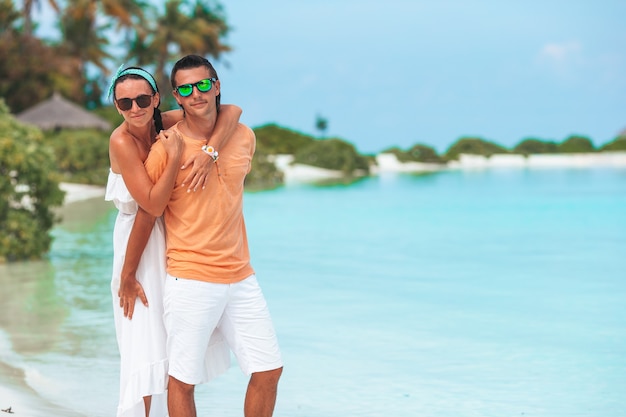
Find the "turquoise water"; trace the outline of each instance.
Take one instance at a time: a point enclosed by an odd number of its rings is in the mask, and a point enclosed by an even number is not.
[[[626,417],[626,169],[516,170],[454,171],[425,175],[386,175],[339,186],[292,186],[273,191],[245,194],[246,217],[253,263],[271,309],[285,360],[275,417],[412,416],[564,416]],[[110,302],[111,236],[115,212],[107,202],[90,202],[89,209],[66,214],[67,221],[54,230],[56,239],[48,262],[9,266],[2,270],[22,278],[11,280],[3,302],[23,314],[18,322],[0,318],[2,361],[26,371],[26,381],[45,397],[92,416],[113,416],[117,398],[117,355]],[[246,380],[235,364],[226,375],[196,390],[199,415],[241,416]]]

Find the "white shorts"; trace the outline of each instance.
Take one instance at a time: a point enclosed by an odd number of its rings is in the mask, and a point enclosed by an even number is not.
[[[216,333],[221,333],[236,357],[242,372],[248,374],[282,368],[282,361],[277,339],[267,305],[255,275],[233,284],[218,284],[189,279],[177,278],[167,274],[164,291],[164,318],[167,335],[167,354],[169,362],[169,375],[185,383],[193,385],[206,382],[206,365],[205,358],[215,339]]]

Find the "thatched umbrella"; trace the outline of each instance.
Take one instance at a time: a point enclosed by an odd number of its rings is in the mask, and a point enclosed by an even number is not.
[[[104,130],[111,130],[110,123],[94,114],[87,111],[81,107],[65,99],[59,94],[55,92],[52,97],[18,114],[17,119],[24,123],[35,125],[43,130],[48,130],[66,128],[72,129],[93,128]]]

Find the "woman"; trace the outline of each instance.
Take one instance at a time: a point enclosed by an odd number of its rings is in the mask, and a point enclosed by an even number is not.
[[[111,287],[113,298],[116,331],[121,360],[120,375],[120,395],[117,417],[134,417],[155,416],[162,417],[166,415],[167,362],[165,350],[165,331],[163,326],[162,287],[165,276],[165,251],[164,228],[161,218],[157,220],[147,241],[128,243],[137,212],[140,208],[155,216],[161,215],[168,201],[179,169],[179,162],[184,145],[179,137],[160,131],[171,126],[182,118],[182,111],[159,112],[160,97],[154,77],[142,68],[131,67],[117,72],[112,81],[109,92],[113,97],[116,108],[125,121],[111,133],[109,150],[111,167],[105,199],[114,202],[119,211],[114,230],[114,261]],[[156,184],[152,183],[145,171],[143,164],[157,135],[167,148],[168,158],[166,171]],[[222,106],[214,134],[208,142],[216,148],[230,135],[237,125],[241,111],[237,106]],[[202,153],[183,164],[183,169],[194,164],[184,183],[189,183],[188,191],[194,191],[201,186],[213,163],[209,155]]]

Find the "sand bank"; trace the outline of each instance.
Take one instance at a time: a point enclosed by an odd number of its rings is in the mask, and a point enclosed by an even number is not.
[[[340,171],[327,169],[300,164],[293,164],[294,155],[281,154],[273,156],[273,159],[270,159],[275,165],[277,169],[283,172],[285,184],[313,182],[336,178],[340,178],[344,176]]]
[[[60,188],[66,193],[65,195],[64,204],[69,204],[75,202],[89,199],[94,198],[103,198],[105,194],[105,187],[91,185],[71,183],[61,183]]]
[[[460,155],[459,161],[453,161],[448,166],[454,169],[499,168],[512,168],[516,167],[531,168],[577,168],[600,167],[626,167],[626,152],[599,152],[597,153],[553,154],[536,154],[525,156],[521,155],[497,154],[487,157],[476,155]]]
[[[626,152],[622,151],[614,152],[583,153],[569,154],[538,154],[530,155],[496,154],[489,157],[478,155],[461,154],[458,161],[452,161],[446,164],[433,164],[413,162],[401,163],[394,154],[380,154],[376,156],[378,166],[374,171],[381,172],[425,172],[452,169],[471,169],[512,168],[579,168],[602,167],[626,167]]]

